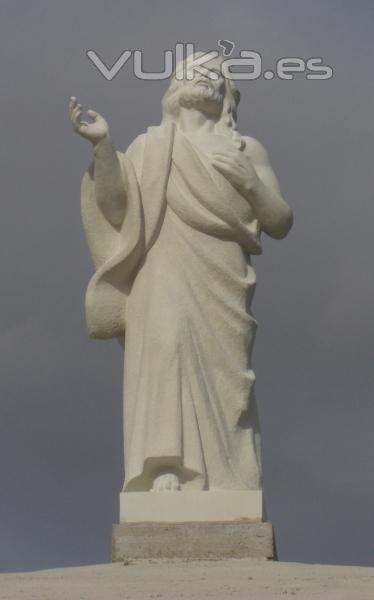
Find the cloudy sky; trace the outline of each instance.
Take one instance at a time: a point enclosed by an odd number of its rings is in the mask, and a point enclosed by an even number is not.
[[[124,150],[136,135],[160,121],[160,99],[168,82],[141,81],[133,75],[130,61],[111,82],[104,79],[85,55],[92,48],[110,65],[124,50],[142,49],[147,70],[161,70],[163,51],[174,48],[176,42],[194,42],[199,50],[218,49],[217,39],[233,40],[237,48],[261,52],[265,68],[272,68],[279,57],[320,57],[335,70],[330,81],[308,81],[301,72],[291,81],[257,79],[240,83],[239,131],[260,139],[268,150],[284,194],[295,213],[294,229],[283,242],[264,239],[264,254],[255,260],[258,283],[253,309],[259,324],[254,356],[263,440],[264,486],[268,516],[274,524],[280,560],[290,561],[374,565],[373,478],[374,454],[373,351],[374,321],[372,311],[374,294],[372,233],[374,216],[373,143],[373,38],[374,6],[371,0],[231,0],[88,1],[0,0],[1,111],[1,297],[0,452],[1,474],[0,511],[0,571],[13,571],[110,561],[111,525],[118,520],[118,493],[122,484],[122,358],[117,342],[94,342],[86,336],[83,294],[93,270],[80,223],[79,192],[81,176],[92,158],[89,144],[74,134],[67,117],[68,96],[76,95],[86,108],[96,109],[108,119],[117,149]]]

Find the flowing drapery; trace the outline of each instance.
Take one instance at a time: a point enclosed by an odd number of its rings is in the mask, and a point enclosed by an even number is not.
[[[250,262],[250,254],[260,254],[259,227],[248,202],[210,163],[208,157],[196,149],[180,130],[170,124],[148,129],[140,181],[128,155],[119,155],[127,183],[128,208],[122,227],[117,230],[107,223],[95,204],[94,193],[94,172],[87,170],[82,183],[82,214],[88,241],[97,269],[88,287],[86,302],[88,328],[94,337],[125,337],[124,390],[125,491],[150,490],[155,476],[162,468],[179,474],[182,489],[258,489],[260,485],[259,443],[260,437],[253,389],[254,377],[250,359],[257,324],[249,309],[255,286],[255,274]],[[96,238],[100,226],[101,239]]]

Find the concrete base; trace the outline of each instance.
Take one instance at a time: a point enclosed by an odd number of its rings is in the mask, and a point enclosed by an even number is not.
[[[122,523],[113,526],[112,549],[112,562],[135,559],[177,558],[194,560],[254,557],[258,558],[275,559],[274,550],[273,529],[271,523],[257,523],[244,520],[235,522],[205,523]]]
[[[173,523],[190,522],[204,522],[237,521],[243,519],[262,522],[262,490],[256,490],[232,491],[220,490],[218,491],[191,491],[159,493],[155,492],[121,492],[120,497],[120,523],[169,522]]]

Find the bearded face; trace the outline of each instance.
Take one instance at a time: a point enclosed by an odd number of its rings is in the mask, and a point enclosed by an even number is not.
[[[194,108],[201,111],[210,116],[219,116],[222,110],[224,95],[224,91],[225,87],[223,78],[220,71],[212,68],[211,71],[214,71],[218,75],[218,79],[211,79],[208,74],[202,74],[195,72],[194,79],[190,80],[186,79],[182,81],[179,93],[179,104],[186,108]]]
[[[218,123],[224,113],[226,120],[223,127],[227,127],[228,122],[232,127],[236,118],[236,107],[239,101],[239,94],[231,80],[226,80],[222,74],[222,58],[215,58],[204,63],[204,70],[200,73],[193,64],[179,63],[176,70],[185,74],[185,68],[188,72],[188,76],[172,79],[171,83],[162,100],[163,114],[163,119],[171,118],[177,121],[181,108],[195,109],[205,114],[207,118],[214,118]],[[213,77],[209,76],[214,73]]]

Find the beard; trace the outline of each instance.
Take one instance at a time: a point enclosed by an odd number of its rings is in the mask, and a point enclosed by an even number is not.
[[[223,103],[223,94],[210,85],[189,85],[187,84],[181,88],[179,95],[179,105],[188,108],[194,108],[208,114],[220,114]]]

